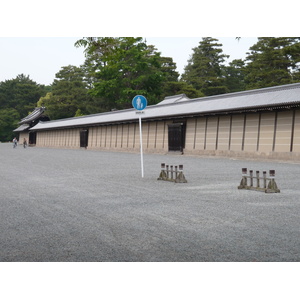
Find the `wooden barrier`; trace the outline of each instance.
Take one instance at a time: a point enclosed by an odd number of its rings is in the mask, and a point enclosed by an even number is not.
[[[260,172],[256,170],[256,175],[254,178],[253,174],[253,170],[249,170],[249,175],[247,175],[247,168],[242,168],[242,179],[239,186],[238,185],[238,189],[244,189],[260,191],[267,193],[280,193],[280,190],[279,190],[275,181],[275,170],[270,170],[269,173],[269,177],[267,177],[267,172],[263,170],[263,177],[259,176]],[[250,185],[248,185],[248,178],[249,180]],[[254,186],[254,181],[256,184],[256,186]]]
[[[164,163],[162,163],[161,166],[161,171],[159,177],[158,176],[157,180],[162,180],[169,181],[177,183],[187,183],[187,181],[183,173],[183,165],[175,166],[175,168],[172,164],[171,166],[167,165]]]

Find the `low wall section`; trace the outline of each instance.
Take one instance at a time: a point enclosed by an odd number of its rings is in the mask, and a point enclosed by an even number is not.
[[[251,157],[262,157],[294,159],[299,159],[300,151],[300,110],[289,110],[285,111],[254,113],[246,113],[227,115],[187,118],[186,123],[185,146],[184,153],[198,155],[217,155]],[[80,131],[83,129],[89,129],[88,140],[88,149],[120,151],[131,151],[138,152],[140,148],[139,135],[139,127],[138,123],[132,123],[128,124],[102,125],[85,128],[77,128],[42,131],[37,131],[37,146],[42,147],[80,148]],[[143,151],[151,153],[168,153],[168,124],[173,123],[172,119],[167,121],[143,121],[142,125],[143,143]]]

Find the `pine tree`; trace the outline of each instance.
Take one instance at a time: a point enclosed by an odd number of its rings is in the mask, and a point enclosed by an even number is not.
[[[246,58],[247,64],[245,70],[245,80],[247,89],[253,89],[288,84],[299,81],[299,73],[300,49],[299,38],[279,37],[259,37],[257,43],[250,48],[250,52]]]
[[[230,93],[231,92],[236,92],[245,90],[245,62],[241,59],[236,59],[229,63],[229,66],[226,66],[224,70],[225,70],[226,85]]]
[[[225,93],[229,91],[225,84],[224,69],[224,65],[225,59],[230,56],[223,54],[222,44],[218,43],[217,39],[209,37],[204,37],[197,47],[193,48],[193,53],[191,57],[188,61],[188,65],[185,67],[185,71],[181,79],[191,85],[202,93],[207,96]]]

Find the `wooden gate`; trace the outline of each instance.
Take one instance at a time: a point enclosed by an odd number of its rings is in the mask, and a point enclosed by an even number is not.
[[[183,152],[185,141],[185,128],[184,123],[176,123],[172,124],[169,124],[168,127],[168,137],[169,151],[178,151]]]
[[[88,130],[81,130],[80,133],[80,147],[85,147],[85,149],[88,145]]]
[[[36,143],[36,135],[37,135],[36,131],[33,131],[29,132],[29,145],[35,145]]]

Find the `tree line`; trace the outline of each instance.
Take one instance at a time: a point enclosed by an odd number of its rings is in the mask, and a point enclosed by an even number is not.
[[[85,54],[85,62],[80,66],[63,66],[56,75],[53,83],[49,86],[40,85],[32,80],[27,75],[21,74],[14,79],[0,82],[0,141],[7,141],[13,138],[12,130],[16,128],[20,119],[23,118],[37,106],[46,106],[47,114],[52,120],[109,111],[116,109],[123,109],[131,107],[131,101],[136,94],[143,94],[147,99],[149,104],[155,104],[167,96],[185,93],[189,98],[194,98],[293,83],[300,81],[300,38],[294,37],[262,37],[250,48],[245,59],[236,59],[226,65],[226,60],[230,56],[222,52],[222,45],[216,38],[208,37],[203,38],[193,50],[181,76],[176,70],[176,64],[171,57],[163,57],[154,45],[148,45],[146,40],[142,38],[126,37],[86,37],[77,41],[74,46],[82,48]]]

